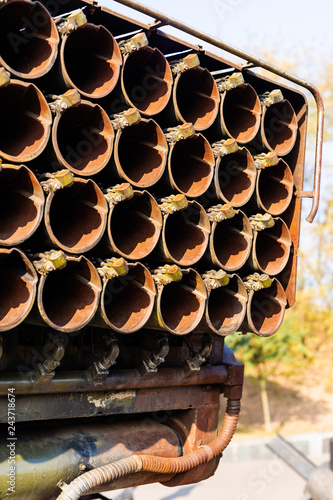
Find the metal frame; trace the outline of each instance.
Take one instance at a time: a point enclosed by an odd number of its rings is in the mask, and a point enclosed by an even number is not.
[[[224,42],[187,25],[154,9],[138,3],[133,0],[113,0],[119,3],[136,10],[156,20],[150,27],[155,28],[168,25],[184,32],[247,61],[245,67],[260,67],[296,84],[308,90],[313,96],[315,100],[317,109],[316,143],[314,173],[313,176],[313,187],[312,191],[299,191],[298,196],[302,198],[313,198],[311,210],[306,219],[308,222],[312,223],[317,213],[319,204],[322,161],[322,151],[324,124],[324,106],[322,98],[316,87],[310,83],[279,68],[242,50],[232,46]]]

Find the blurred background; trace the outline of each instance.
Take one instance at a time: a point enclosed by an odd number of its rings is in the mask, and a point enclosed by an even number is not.
[[[274,460],[264,446],[276,433],[282,434],[318,463],[328,457],[328,438],[333,435],[333,314],[332,309],[333,287],[333,265],[331,257],[333,248],[333,202],[332,198],[333,132],[333,33],[331,27],[333,4],[328,0],[281,0],[277,2],[270,0],[145,0],[144,4],[270,62],[316,85],[324,98],[326,121],[322,178],[322,196],[319,213],[312,225],[304,221],[310,210],[310,200],[304,200],[301,247],[298,274],[299,281],[296,305],[287,312],[282,328],[273,337],[262,339],[251,334],[245,335],[234,334],[228,338],[227,343],[246,366],[246,379],[241,418],[233,449],[226,453],[216,476],[201,484],[172,489],[157,485],[141,487],[132,493],[135,500],[147,499],[168,500],[184,497],[196,500],[208,493],[213,499],[243,500],[278,499],[283,495],[285,500],[294,500],[301,497],[305,482],[280,461]],[[309,116],[305,190],[312,189],[316,119],[314,102],[309,93]],[[136,19],[151,22],[146,16],[133,12],[112,0],[101,0],[101,4]],[[190,37],[167,27],[165,31],[193,41]],[[235,461],[242,461],[243,467],[236,466]],[[234,62],[233,56],[225,55],[229,61]],[[114,493],[107,498],[116,498]]]

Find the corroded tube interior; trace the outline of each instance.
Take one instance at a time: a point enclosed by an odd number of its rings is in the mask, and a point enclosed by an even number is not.
[[[108,236],[113,250],[127,259],[134,260],[141,259],[149,255],[157,244],[160,234],[162,223],[162,216],[156,200],[146,191],[134,191],[134,195],[131,199],[120,202],[111,209],[108,221]]]
[[[278,156],[282,156],[288,154],[292,149],[296,142],[298,126],[294,109],[288,100],[284,99],[284,100],[265,108],[262,115],[261,132],[263,143],[265,147],[272,151],[275,150]]]
[[[211,183],[213,175],[215,162],[214,156],[211,148],[207,140],[200,134],[196,134],[188,139],[176,142],[170,152],[168,160],[168,168],[169,176],[172,187],[189,197],[196,197],[202,195],[209,187]]]
[[[205,306],[206,298],[205,286],[200,276],[195,271],[190,269],[183,273],[182,279],[178,282],[171,283],[163,287],[160,298],[160,312],[161,318],[168,330],[177,335],[183,335],[188,333],[194,329],[200,321],[203,315]]]
[[[273,227],[257,232],[257,236],[254,240],[254,257],[256,261],[255,267],[262,272],[273,276],[281,272],[287,264],[289,258],[291,245],[291,237],[287,226],[281,218],[274,218],[275,223]]]
[[[101,288],[100,278],[96,269],[86,258],[81,256],[77,258],[69,258],[66,266],[64,269],[51,272],[43,278],[39,286],[38,295],[38,306],[42,317],[50,327],[60,331],[69,332],[79,330],[85,326],[92,318],[97,310]]]
[[[288,207],[291,201],[293,193],[293,177],[290,169],[286,162],[280,159],[277,165],[263,169],[258,172],[257,191],[258,204],[261,204],[260,208],[266,212],[274,216],[282,214]]]
[[[84,176],[93,175],[101,171],[107,164],[111,156],[113,147],[114,133],[113,128],[109,119],[103,108],[98,105],[86,101],[82,101],[79,105],[67,109],[61,115],[57,115],[53,126],[52,135],[53,146],[59,161],[64,167],[79,175]]]
[[[1,215],[0,234],[0,244],[6,246],[12,246],[19,245],[30,237],[36,230],[41,220],[43,214],[44,198],[43,191],[34,174],[26,166],[2,165],[2,170],[0,170],[0,211]]]
[[[161,128],[153,119],[142,119],[138,124],[127,127],[117,133],[115,145],[115,160],[118,173],[120,177],[137,187],[143,188],[151,186],[159,180],[164,171],[167,159],[168,148],[166,140]]]
[[[249,221],[243,212],[239,211],[234,217],[217,223],[213,223],[212,230],[210,237],[210,248],[211,260],[225,270],[231,272],[241,268],[245,263],[251,250],[252,237],[252,233]]]
[[[239,207],[247,203],[251,197],[255,188],[256,174],[256,167],[252,156],[247,149],[241,148],[236,152],[217,158],[214,182],[218,199],[230,204],[235,207]]]
[[[261,107],[259,97],[251,85],[246,83],[224,93],[221,98],[221,104],[220,109],[222,128],[227,135],[237,140],[240,144],[244,144],[254,139],[260,127]]]
[[[245,287],[241,280],[237,275],[233,275],[230,280],[228,285],[212,289],[208,298],[206,309],[206,316],[208,320],[208,325],[211,326],[214,332],[220,335],[228,335],[238,330],[244,318],[246,312],[247,294]]]
[[[50,134],[50,128],[52,121],[51,112],[43,95],[39,89],[31,83],[16,80],[12,80],[8,85],[0,88],[0,155],[7,160],[17,162],[23,162],[31,160],[36,157],[42,152],[46,145]]]
[[[191,201],[187,209],[176,212],[166,218],[162,229],[163,235],[163,250],[171,261],[181,266],[187,266],[195,264],[203,255],[207,247],[210,228],[209,220],[205,211],[196,201]]]
[[[146,46],[128,55],[125,59],[121,79],[121,85],[127,104],[131,107],[136,107],[143,115],[150,116],[154,115],[162,111],[167,105],[171,95],[172,84],[173,80],[170,67],[164,55],[156,48]]]
[[[33,2],[22,0],[16,0],[1,5],[0,12],[0,59],[1,65],[5,66],[11,73],[21,78],[29,79],[38,78],[47,73],[51,68],[56,58],[58,49],[59,37],[56,27],[47,9],[39,1]]]
[[[88,251],[96,245],[103,235],[107,221],[107,213],[108,209],[106,201],[103,194],[96,184],[91,180],[87,180],[75,178],[73,185],[69,187],[56,191],[53,196],[49,195],[46,202],[45,217],[45,221],[46,229],[51,240],[55,244],[60,248],[70,253],[82,253]]]
[[[37,280],[37,276],[33,266],[24,254],[19,249],[0,249],[0,332],[9,330],[20,324],[26,317],[30,311],[35,299]]]
[[[129,270],[128,274],[108,281],[105,286],[102,293],[101,302],[102,314],[108,326],[117,331],[124,334],[136,332],[145,325],[151,314],[154,305],[155,291],[155,287],[153,279],[148,270],[140,263],[129,264]]]
[[[277,331],[281,324],[284,316],[286,300],[284,291],[282,285],[274,278],[272,285],[268,288],[253,293],[249,299],[248,308],[248,322],[250,327],[254,328],[254,332],[262,336],[267,336],[271,335]]]
[[[184,123],[189,122],[193,124],[195,130],[200,131],[204,130],[212,125],[217,115],[220,99],[218,89],[215,80],[207,69],[199,66],[190,69],[179,75],[175,81],[173,93],[173,98],[179,117]]]
[[[118,80],[122,60],[119,48],[115,40],[111,34],[104,26],[88,23],[81,26],[64,38],[61,48],[61,56],[62,70],[68,87],[74,87],[84,96],[90,98],[101,98],[107,96],[114,88]]]

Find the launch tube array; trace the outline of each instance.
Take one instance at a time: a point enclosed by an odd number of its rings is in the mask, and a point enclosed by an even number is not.
[[[83,9],[53,19],[42,3],[18,0],[0,4],[0,208],[0,332],[10,331],[24,321],[63,332],[78,331],[89,325],[125,334],[146,330],[162,330],[174,335],[186,335],[193,331],[225,336],[236,331],[251,332],[265,336],[273,334],[280,326],[287,303],[282,277],[288,266],[293,250],[288,211],[295,197],[292,167],[287,162],[297,144],[298,123],[295,111],[280,88],[257,91],[247,80],[247,74],[233,70],[209,71],[200,60],[200,51],[169,56],[149,42],[149,34],[142,30],[133,35],[113,36],[106,26],[93,24]],[[32,21],[37,16],[41,21],[28,37],[21,18]],[[14,44],[11,33],[21,33]]]

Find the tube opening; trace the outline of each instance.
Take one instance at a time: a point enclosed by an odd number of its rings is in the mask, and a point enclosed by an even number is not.
[[[68,261],[65,269],[52,272],[47,275],[43,287],[39,306],[42,310],[41,313],[46,322],[54,329],[64,331],[72,331],[79,330],[85,326],[92,318],[97,308],[99,296],[99,292],[93,284],[96,279],[97,271],[93,267],[91,263],[85,259],[82,259],[78,262],[72,261]]]
[[[158,206],[154,198],[147,192],[135,192],[133,198],[123,201],[115,206],[110,214],[108,229],[109,237],[116,247],[116,251],[126,258],[133,260],[141,259],[149,255],[157,244],[159,237],[162,224],[162,217]]]
[[[5,67],[11,72],[16,75],[23,78],[38,78],[47,73],[51,68],[56,58],[59,39],[58,33],[55,25],[47,9],[40,2],[33,2],[17,0],[14,2],[9,2],[1,6],[0,13],[0,60]]]
[[[157,49],[146,46],[137,51],[130,54],[125,61],[122,76],[122,88],[127,102],[130,106],[135,107],[144,115],[151,116],[161,112],[166,106],[170,98],[173,79],[170,67],[164,55]]]
[[[17,81],[13,81],[6,86],[0,88],[0,152],[3,157],[11,161],[22,162],[30,160],[39,155],[45,147],[49,137],[52,119],[51,114],[46,101],[43,95],[35,85]]]
[[[169,157],[169,173],[175,185],[177,190],[189,197],[196,197],[200,196],[209,188],[213,175],[215,161],[213,153],[207,140],[200,134],[195,134],[194,138],[190,138],[175,143]]]
[[[251,248],[251,236],[245,216],[241,213],[237,213],[232,219],[227,219],[216,224],[215,229],[213,229],[212,236],[213,247],[220,266],[227,271],[235,271],[244,265],[249,255]]]
[[[74,31],[66,38],[61,49],[62,63],[70,81],[70,86],[76,87],[82,95],[91,98],[101,98],[107,96],[114,88],[117,82],[119,76],[121,63],[121,56],[119,48],[115,40],[111,34],[104,26],[87,23]]]
[[[197,292],[198,283],[192,270],[187,275],[183,275],[182,281],[171,283],[164,287],[161,295],[160,304],[161,315],[166,327],[172,331],[172,333],[180,335],[188,333],[194,329],[200,321],[203,314],[205,303],[205,297]]]
[[[29,266],[27,260],[23,258],[23,254],[19,251],[15,249],[9,251],[0,251],[0,331],[5,331],[13,328],[22,322],[25,318],[30,310],[35,297],[36,277],[32,265]]]
[[[297,124],[297,119],[293,108],[289,101],[285,100],[274,104],[267,108],[264,113],[262,126],[264,143],[268,149],[276,151],[277,155],[281,156],[285,155],[291,151],[296,141],[298,125]]]
[[[203,255],[206,249],[208,243],[209,227],[209,221],[203,209],[200,205],[193,205],[193,201],[188,209],[177,212],[171,215],[166,219],[164,227],[164,238],[167,249],[173,261],[179,265],[184,266],[194,265]]]
[[[0,238],[0,244],[7,246],[17,245],[28,239],[36,231],[41,219],[43,210],[44,198],[42,189],[33,173],[29,169],[24,166],[11,166],[3,165],[3,169],[0,172],[0,211],[1,215]]]
[[[105,316],[111,328],[122,333],[132,333],[142,328],[149,318],[154,304],[155,289],[153,280],[149,272],[140,264],[130,265],[130,269],[128,274],[108,281],[107,285],[104,291],[102,306],[104,310]]]
[[[255,249],[257,261],[260,268],[264,273],[271,275],[275,275],[281,272],[287,264],[289,258],[291,243],[291,237],[288,229],[285,223],[280,219],[275,219],[275,225],[271,228],[266,229],[257,233],[257,237]]]
[[[101,191],[93,181],[85,181],[82,179],[75,179],[73,186],[56,191],[49,207],[49,228],[47,224],[47,229],[51,231],[51,239],[56,239],[59,247],[71,253],[80,253],[88,251],[96,245],[101,238],[105,229],[107,218],[107,203]]]
[[[251,155],[245,148],[234,153],[232,153],[220,158],[217,163],[217,167],[215,173],[215,183],[217,194],[219,198],[235,207],[239,207],[247,203],[251,197],[255,188],[256,174],[256,169],[254,161]]]
[[[251,85],[247,84],[243,84],[229,91],[227,91],[221,101],[221,117],[225,127],[229,136],[235,139],[242,144],[246,143],[254,139],[259,129],[260,125],[261,107],[259,97]]]
[[[251,302],[250,311],[252,322],[259,335],[272,335],[279,327],[283,318],[285,309],[282,303],[277,299],[281,292],[279,291],[277,282],[275,280],[269,289],[264,289],[254,293]]]
[[[77,106],[67,109],[59,118],[54,127],[53,138],[53,142],[55,150],[60,162],[73,172],[84,176],[93,175],[101,171],[109,161],[112,152],[114,135],[112,126],[104,110],[99,106],[87,102],[83,102]]]
[[[291,171],[287,164],[282,160],[280,159],[278,164],[274,166],[261,170],[260,173],[258,183],[258,195],[264,211],[269,213],[272,215],[279,215],[287,209],[291,201],[293,192],[293,179]]]
[[[235,276],[229,280],[230,281],[228,285],[224,287],[220,287],[212,290],[208,298],[207,308],[208,318],[216,332],[221,335],[227,335],[232,333],[238,329],[244,318],[246,310],[246,303],[247,301],[245,289],[241,292],[240,279]]]
[[[218,112],[219,98],[219,93],[214,79],[208,70],[200,67],[196,67],[188,70],[181,74],[175,83],[174,92],[175,98],[179,112],[184,122],[189,122],[193,124],[195,130],[199,131],[204,130],[213,124]]]
[[[151,186],[159,180],[164,171],[166,163],[168,149],[165,137],[159,125],[154,120],[142,120],[137,124],[122,130],[117,139],[115,155],[116,159],[116,163],[120,170],[120,175],[124,176],[126,180],[135,186],[143,188]]]

